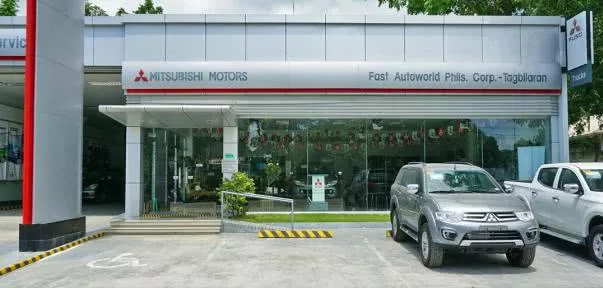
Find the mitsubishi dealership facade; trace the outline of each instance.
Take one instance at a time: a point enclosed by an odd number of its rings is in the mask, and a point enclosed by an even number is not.
[[[381,15],[307,15],[210,14],[204,15],[126,15],[122,17],[90,17],[86,19],[84,57],[86,68],[85,100],[95,94],[92,107],[125,127],[125,189],[126,217],[137,217],[149,213],[173,212],[191,203],[211,202],[222,179],[238,171],[244,172],[255,180],[256,192],[298,199],[301,210],[386,210],[390,186],[401,166],[410,162],[468,162],[485,168],[498,180],[530,178],[541,163],[568,161],[567,91],[564,67],[564,19],[559,17],[419,16]],[[17,20],[0,27],[5,35],[22,30]],[[6,58],[7,70],[17,71],[21,62]]]

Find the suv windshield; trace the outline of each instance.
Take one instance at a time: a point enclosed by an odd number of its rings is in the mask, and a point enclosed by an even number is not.
[[[581,171],[590,190],[592,191],[599,192],[603,192],[603,170],[601,169],[591,170],[585,169]]]
[[[428,193],[502,193],[500,186],[489,176],[484,172],[477,170],[470,170],[446,169],[438,168],[440,169],[426,170],[426,187]]]

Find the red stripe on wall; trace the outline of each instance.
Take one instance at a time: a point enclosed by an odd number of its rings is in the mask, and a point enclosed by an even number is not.
[[[24,61],[26,60],[26,56],[0,56],[0,61]]]
[[[561,94],[561,89],[454,89],[432,88],[176,88],[170,89],[156,88],[150,89],[126,89],[126,92],[132,94],[177,94],[200,93],[229,94],[254,93],[270,94],[283,93],[305,93],[309,94],[330,93],[364,93],[387,94],[416,93],[417,94],[514,94],[518,95],[523,94],[544,94],[557,95]]]
[[[35,61],[37,9],[37,0],[27,0],[26,23],[26,38],[27,40],[25,62],[25,77],[24,84],[25,88],[24,97],[24,104],[23,153],[23,171],[22,194],[22,209],[23,224],[32,224],[33,192],[33,167],[34,127],[34,111],[35,89]]]

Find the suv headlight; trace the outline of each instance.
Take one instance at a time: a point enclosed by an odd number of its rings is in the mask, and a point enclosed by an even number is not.
[[[533,220],[534,218],[533,213],[529,211],[525,211],[527,212],[515,212],[516,217],[521,221],[527,222]]]
[[[464,213],[448,211],[439,211],[435,213],[436,219],[443,222],[453,223],[457,223],[463,220]]]

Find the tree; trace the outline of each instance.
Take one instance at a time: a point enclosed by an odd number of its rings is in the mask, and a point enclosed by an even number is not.
[[[18,5],[17,0],[2,0],[0,3],[0,16],[16,16],[16,15],[18,11]]]
[[[125,14],[129,14],[128,13],[122,6],[121,9],[120,7],[116,13],[116,16],[121,16]]]
[[[93,4],[88,0],[86,0],[85,3],[85,16],[108,16],[108,15],[105,10],[103,10],[100,6]]]
[[[143,3],[139,5],[138,9],[133,13],[137,14],[163,14],[163,8],[160,6],[155,6],[153,0],[144,0],[144,2]]]
[[[569,122],[576,125],[577,132],[581,133],[589,116],[603,117],[603,47],[600,43],[603,39],[603,1],[598,0],[471,0],[378,0],[379,6],[384,5],[399,10],[405,7],[410,15],[422,13],[434,15],[450,14],[463,15],[519,15],[566,16],[570,17],[584,10],[592,10],[595,16],[594,23],[595,55],[599,55],[593,64],[593,85],[569,89]]]

